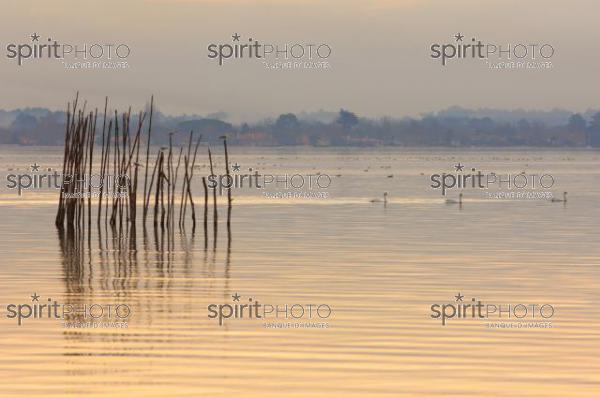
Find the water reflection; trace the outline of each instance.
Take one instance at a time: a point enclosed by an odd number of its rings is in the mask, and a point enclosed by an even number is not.
[[[196,233],[171,233],[168,229],[154,228],[150,233],[144,227],[140,242],[134,228],[124,230],[122,235],[116,228],[104,228],[100,226],[84,233],[73,228],[57,229],[65,291],[65,304],[78,308],[91,306],[109,302],[114,305],[125,304],[131,307],[132,316],[130,320],[137,327],[152,326],[155,318],[177,317],[182,314],[179,304],[182,291],[191,295],[196,291],[204,291],[210,295],[229,296],[229,280],[231,276],[231,263],[232,243],[231,234],[227,232],[226,246],[219,252],[217,242],[218,226],[213,229],[213,242],[209,249],[207,233],[199,239],[204,241],[198,244]],[[89,332],[89,330],[67,329],[63,333],[68,341],[79,341],[109,343],[128,340],[130,334],[104,329],[100,332]],[[90,316],[82,312],[69,317],[72,322],[82,323],[93,321]],[[202,280],[202,285],[198,285],[197,280]],[[66,352],[72,351],[67,345]],[[168,339],[171,334],[163,335]]]

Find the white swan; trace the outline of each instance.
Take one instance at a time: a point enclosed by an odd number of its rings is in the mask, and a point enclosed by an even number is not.
[[[448,204],[462,204],[462,201],[463,193],[460,193],[458,197],[460,198],[458,200],[452,199],[446,199],[445,203]]]
[[[372,203],[379,203],[384,202],[382,203],[387,204],[388,200],[387,199],[388,192],[384,192],[383,195],[383,199],[376,198],[369,201]]]
[[[567,191],[563,192],[563,198],[561,199],[557,198],[553,198],[549,201],[554,202],[561,202],[566,203],[567,201]]]

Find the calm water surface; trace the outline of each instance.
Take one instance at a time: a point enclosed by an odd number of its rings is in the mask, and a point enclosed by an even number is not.
[[[225,207],[221,207],[217,243],[211,233],[206,244],[203,230],[174,235],[171,249],[150,227],[146,236],[138,227],[136,239],[117,239],[109,230],[93,228],[76,255],[54,227],[56,193],[48,190],[27,191],[20,197],[6,186],[6,175],[30,172],[30,163],[57,169],[63,152],[57,148],[0,147],[2,186],[0,193],[0,350],[0,396],[283,396],[600,396],[600,151],[345,149],[232,149],[232,162],[269,174],[319,173],[332,175],[327,199],[268,198],[255,189],[235,190],[230,245],[225,231]],[[445,204],[439,190],[430,189],[430,174],[453,171],[458,162],[485,172],[552,174],[556,183],[550,190],[556,197],[568,190],[568,204],[537,200],[489,199],[479,190],[465,190],[463,206]],[[458,293],[487,302],[553,304],[552,329],[489,329],[485,320],[453,319],[445,326],[430,317],[432,303],[452,303]],[[268,329],[260,319],[228,320],[222,327],[208,316],[207,305],[231,303],[235,293],[269,304],[327,304],[333,309],[326,329]],[[7,316],[7,304],[30,304],[33,292],[46,299],[77,305],[125,303],[133,310],[127,328],[65,329],[60,321],[46,318],[25,320],[21,326]],[[389,191],[389,204],[369,203]],[[203,199],[197,189],[197,204]]]

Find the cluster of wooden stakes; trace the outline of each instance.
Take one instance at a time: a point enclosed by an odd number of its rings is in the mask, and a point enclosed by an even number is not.
[[[85,105],[78,110],[78,94],[74,101],[67,106],[67,118],[63,164],[63,183],[61,187],[55,224],[60,231],[66,229],[75,237],[91,229],[93,213],[99,228],[103,225],[119,235],[135,236],[138,213],[138,204],[142,205],[142,224],[145,232],[148,217],[152,218],[153,228],[172,235],[175,229],[176,217],[179,230],[185,232],[187,219],[191,219],[192,234],[196,229],[196,211],[192,186],[201,136],[194,140],[194,132],[190,132],[187,148],[180,147],[178,153],[173,147],[173,133],[169,133],[169,146],[159,148],[152,165],[150,155],[154,101],[152,96],[149,112],[140,111],[135,125],[131,127],[131,108],[120,115],[115,110],[114,117],[108,114],[108,97],[105,102],[101,130],[98,121],[98,110],[86,112]],[[212,190],[213,206],[212,214],[215,243],[217,234],[218,216],[216,189],[209,189],[203,175],[204,207],[203,225],[205,240],[208,236],[209,190]],[[227,189],[227,230],[229,242],[231,238],[230,224],[232,205],[231,189]],[[94,173],[94,154],[97,139],[101,144],[99,163],[99,169]],[[230,176],[227,140],[223,135],[226,175]],[[214,175],[213,159],[210,147],[208,147],[209,174]],[[140,154],[143,130],[147,131],[145,153]],[[92,180],[96,181],[98,190],[94,195],[90,193]],[[141,183],[143,173],[143,197],[138,196],[138,187]],[[176,215],[176,205],[179,201],[178,217]],[[178,186],[180,175],[183,182]]]

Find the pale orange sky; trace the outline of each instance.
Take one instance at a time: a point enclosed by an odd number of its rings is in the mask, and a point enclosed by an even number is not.
[[[0,108],[39,106],[61,109],[76,90],[98,107],[106,94],[115,105],[142,106],[151,94],[155,94],[158,106],[165,112],[206,114],[221,111],[231,114],[233,120],[256,119],[285,112],[348,109],[367,116],[395,116],[414,115],[451,106],[544,109],[560,107],[579,111],[600,106],[600,92],[593,83],[600,58],[597,50],[600,33],[597,23],[599,4],[591,0],[557,1],[508,1],[360,0],[330,1],[302,0],[283,1],[263,0],[33,1],[2,2],[0,17],[0,73],[2,81]],[[442,67],[429,57],[429,46],[435,42],[449,42],[457,32],[489,42],[508,43],[532,42],[551,43],[556,50],[551,71],[493,71],[472,63]],[[130,69],[126,71],[87,70],[71,71],[49,62],[32,62],[19,67],[5,56],[8,43],[25,43],[33,32],[67,43],[102,42],[127,43],[131,48]],[[326,43],[333,48],[329,71],[269,71],[256,64],[239,62],[220,67],[207,58],[207,44],[231,42],[233,32],[266,43]]]

